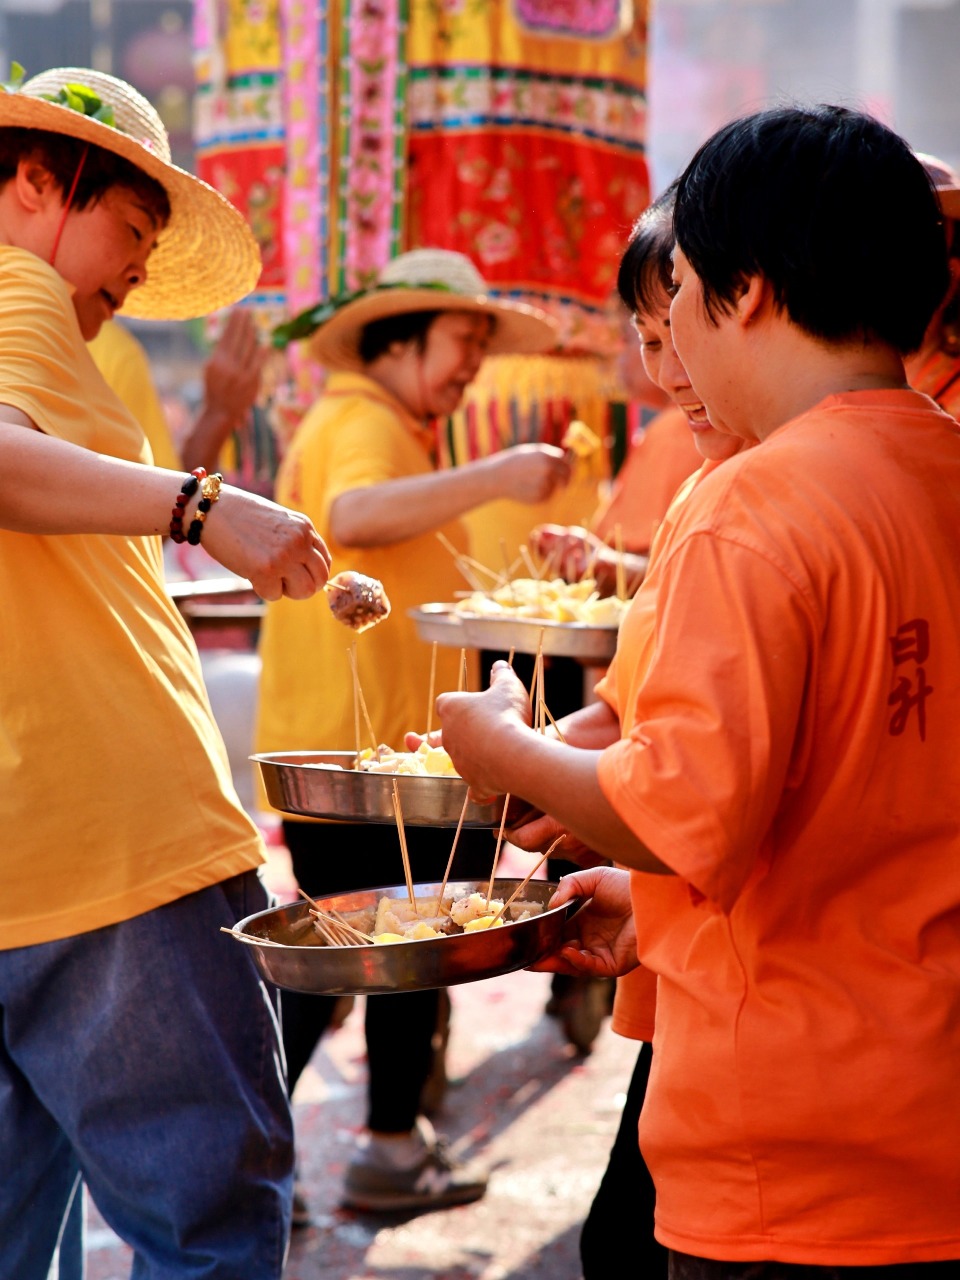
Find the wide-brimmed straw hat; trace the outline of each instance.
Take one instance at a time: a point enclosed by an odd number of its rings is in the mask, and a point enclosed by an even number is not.
[[[149,319],[178,320],[202,316],[237,301],[253,289],[260,274],[260,253],[255,239],[243,216],[215,189],[172,163],[168,136],[159,115],[150,102],[126,82],[92,69],[67,67],[46,71],[0,94],[0,127],[19,127],[69,135],[123,157],[161,185],[169,198],[171,214],[148,261],[148,280],[129,294],[122,310],[125,315]],[[108,122],[86,113],[98,108],[97,100],[107,111]]]
[[[926,153],[917,153],[917,158],[922,164],[935,187],[937,196],[944,216],[953,219],[960,219],[960,178],[950,165],[937,157]]]
[[[284,346],[291,341],[308,340],[310,355],[327,368],[339,370],[360,370],[363,366],[359,350],[362,331],[369,323],[390,316],[426,311],[463,311],[490,315],[496,322],[487,351],[491,354],[537,354],[551,349],[557,344],[557,327],[547,313],[526,304],[491,298],[487,283],[469,258],[457,252],[425,247],[399,255],[382,270],[375,285],[369,289],[331,299],[308,310],[274,331],[275,345]]]

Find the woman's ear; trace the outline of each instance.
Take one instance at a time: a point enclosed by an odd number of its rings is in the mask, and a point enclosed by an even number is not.
[[[738,317],[745,325],[749,324],[757,318],[769,299],[771,293],[768,281],[762,275],[756,274],[746,278],[741,285],[741,291],[736,302],[736,313]]]
[[[18,163],[14,183],[15,194],[22,207],[29,212],[43,212],[52,198],[62,205],[62,194],[50,170],[40,162],[30,157],[21,157]]]

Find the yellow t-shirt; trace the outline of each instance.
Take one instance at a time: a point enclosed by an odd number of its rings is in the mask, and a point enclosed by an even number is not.
[[[420,640],[406,610],[430,600],[449,601],[464,584],[450,554],[432,532],[388,546],[345,548],[330,535],[329,514],[333,500],[342,493],[433,471],[432,436],[381,386],[360,374],[338,373],[330,376],[324,393],[304,418],[287,451],[278,476],[277,501],[308,514],[333,553],[333,573],[348,568],[381,580],[390,600],[392,613],[385,621],[356,637],[361,690],[378,740],[402,749],[404,732],[426,727],[432,646]],[[355,634],[334,619],[324,592],[306,601],[281,600],[269,605],[261,634],[262,667],[257,735],[258,751],[355,749],[353,686],[349,654]],[[435,692],[457,688],[460,650],[438,647]],[[460,521],[444,525],[442,531],[459,550],[467,550],[467,536]],[[363,729],[361,745],[369,745],[369,735]]]
[[[167,420],[153,381],[147,356],[142,346],[133,334],[116,321],[108,321],[102,326],[98,336],[87,344],[94,361],[107,383],[142,427],[151,448],[155,465],[176,471],[182,465],[172,438]]]
[[[262,841],[235,797],[223,743],[213,721],[192,639],[163,585],[160,538],[84,534],[45,536],[0,530],[0,828],[3,833],[3,891],[0,895],[0,947],[8,948],[61,938],[121,921],[256,866],[263,860]],[[26,413],[43,433],[102,453],[134,461],[150,461],[142,431],[100,377],[80,334],[67,285],[53,269],[25,250],[0,246],[0,401]]]

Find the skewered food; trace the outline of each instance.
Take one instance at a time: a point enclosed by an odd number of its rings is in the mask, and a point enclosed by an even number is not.
[[[458,935],[517,923],[542,913],[545,905],[535,901],[520,899],[513,901],[501,915],[504,900],[495,898],[488,899],[481,893],[475,892],[458,900],[446,899],[441,903],[435,898],[417,900],[415,905],[408,900],[386,897],[380,898],[375,912],[358,913],[349,921],[356,931],[372,938],[373,943],[378,945]],[[315,930],[324,937],[320,922],[315,920]]]
[[[391,605],[381,582],[371,577],[352,571],[343,571],[328,579],[324,588],[328,593],[328,603],[335,618],[358,633],[362,632],[384,620],[390,614]]]
[[[558,577],[551,579],[516,578],[488,593],[474,592],[457,602],[455,608],[458,613],[485,617],[500,616],[560,622],[575,622],[595,626],[618,626],[629,602],[614,597],[600,597],[594,579],[589,576],[576,583],[569,583]]]
[[[583,459],[589,458],[601,448],[601,440],[587,424],[580,420],[574,419],[570,423],[565,432],[561,441],[562,447],[570,451],[576,458]]]
[[[382,743],[375,752],[370,748],[361,751],[359,758],[359,769],[366,772],[459,777],[448,752],[441,747],[434,747],[424,742],[414,752],[396,751]]]

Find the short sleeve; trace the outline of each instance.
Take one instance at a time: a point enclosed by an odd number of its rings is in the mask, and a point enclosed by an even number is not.
[[[697,531],[674,550],[665,566],[658,608],[655,657],[636,695],[631,734],[602,753],[599,769],[600,786],[618,815],[661,860],[724,911],[729,910],[756,866],[790,766],[814,644],[811,611],[801,586],[756,550],[714,533]]]

